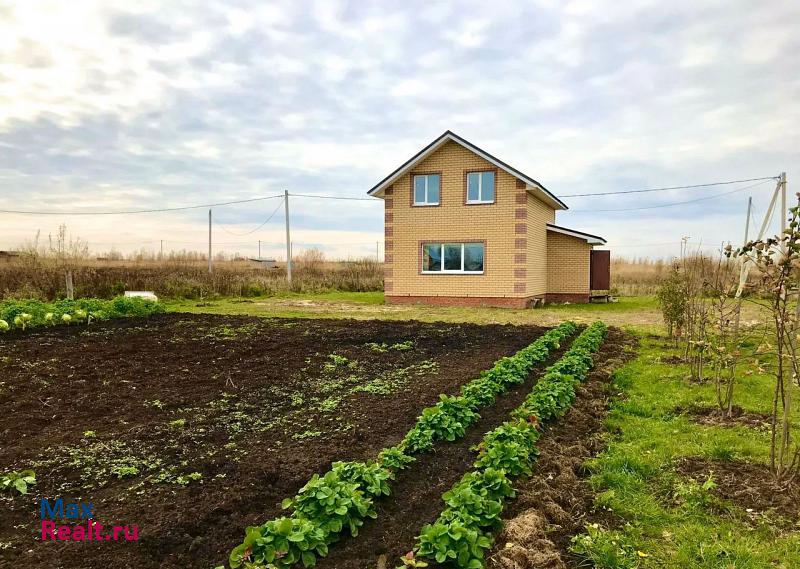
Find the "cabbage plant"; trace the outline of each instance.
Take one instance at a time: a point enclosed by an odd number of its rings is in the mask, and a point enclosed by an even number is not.
[[[7,321],[0,319],[0,332],[7,332],[10,328],[10,327]]]

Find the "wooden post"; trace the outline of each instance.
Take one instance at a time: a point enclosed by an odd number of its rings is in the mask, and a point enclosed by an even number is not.
[[[74,300],[74,291],[73,274],[71,270],[67,270],[66,275],[66,289],[67,299]]]

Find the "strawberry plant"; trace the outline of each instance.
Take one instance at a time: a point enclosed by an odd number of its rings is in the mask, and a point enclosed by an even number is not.
[[[250,566],[267,567],[278,569],[290,569],[300,562],[305,568],[315,565],[317,556],[325,556],[328,550],[323,530],[308,520],[284,517],[267,522],[263,526],[247,528],[245,540],[231,552],[229,559],[230,567],[237,568],[246,563]]]
[[[294,508],[296,517],[311,520],[320,528],[328,542],[335,541],[339,533],[348,528],[351,536],[357,536],[365,518],[376,516],[372,501],[365,496],[358,484],[342,480],[338,472],[330,471],[321,477],[315,474],[311,479],[298,493],[295,498],[284,500],[283,509]]]
[[[373,498],[377,498],[383,495],[389,495],[390,491],[388,482],[392,479],[393,475],[380,464],[373,462],[368,463],[358,462],[337,462],[332,465],[332,472],[345,481],[357,484],[359,488],[368,496]]]
[[[478,469],[492,468],[501,470],[513,477],[530,474],[530,466],[538,455],[535,445],[539,437],[539,433],[535,425],[525,421],[519,421],[505,423],[487,435],[479,447],[479,456],[475,464]]]
[[[385,468],[392,471],[398,471],[404,469],[415,460],[414,458],[405,453],[405,448],[401,445],[388,448],[380,452],[378,456],[378,462]]]
[[[455,520],[450,523],[435,522],[424,527],[418,539],[417,555],[432,559],[441,564],[449,564],[459,568],[472,569],[482,569],[484,552],[492,546],[492,540],[490,536],[476,528]]]

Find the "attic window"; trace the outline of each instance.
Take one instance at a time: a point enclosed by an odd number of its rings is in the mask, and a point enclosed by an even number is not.
[[[469,172],[467,175],[467,198],[466,202],[469,204],[481,204],[494,203],[495,199],[495,171],[484,171],[482,172]]]
[[[413,205],[418,206],[430,206],[439,205],[440,193],[440,174],[421,174],[413,176]]]

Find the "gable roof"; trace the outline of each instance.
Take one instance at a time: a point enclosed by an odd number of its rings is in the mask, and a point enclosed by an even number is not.
[[[390,186],[393,182],[435,151],[448,141],[452,141],[471,151],[516,178],[526,183],[537,197],[555,209],[565,210],[569,208],[566,205],[537,181],[505,163],[459,136],[448,130],[425,147],[368,191],[369,195],[381,197],[383,190]]]
[[[547,231],[550,231],[582,239],[593,245],[604,245],[607,243],[605,239],[601,237],[576,230],[554,225],[556,224],[547,223]]]

